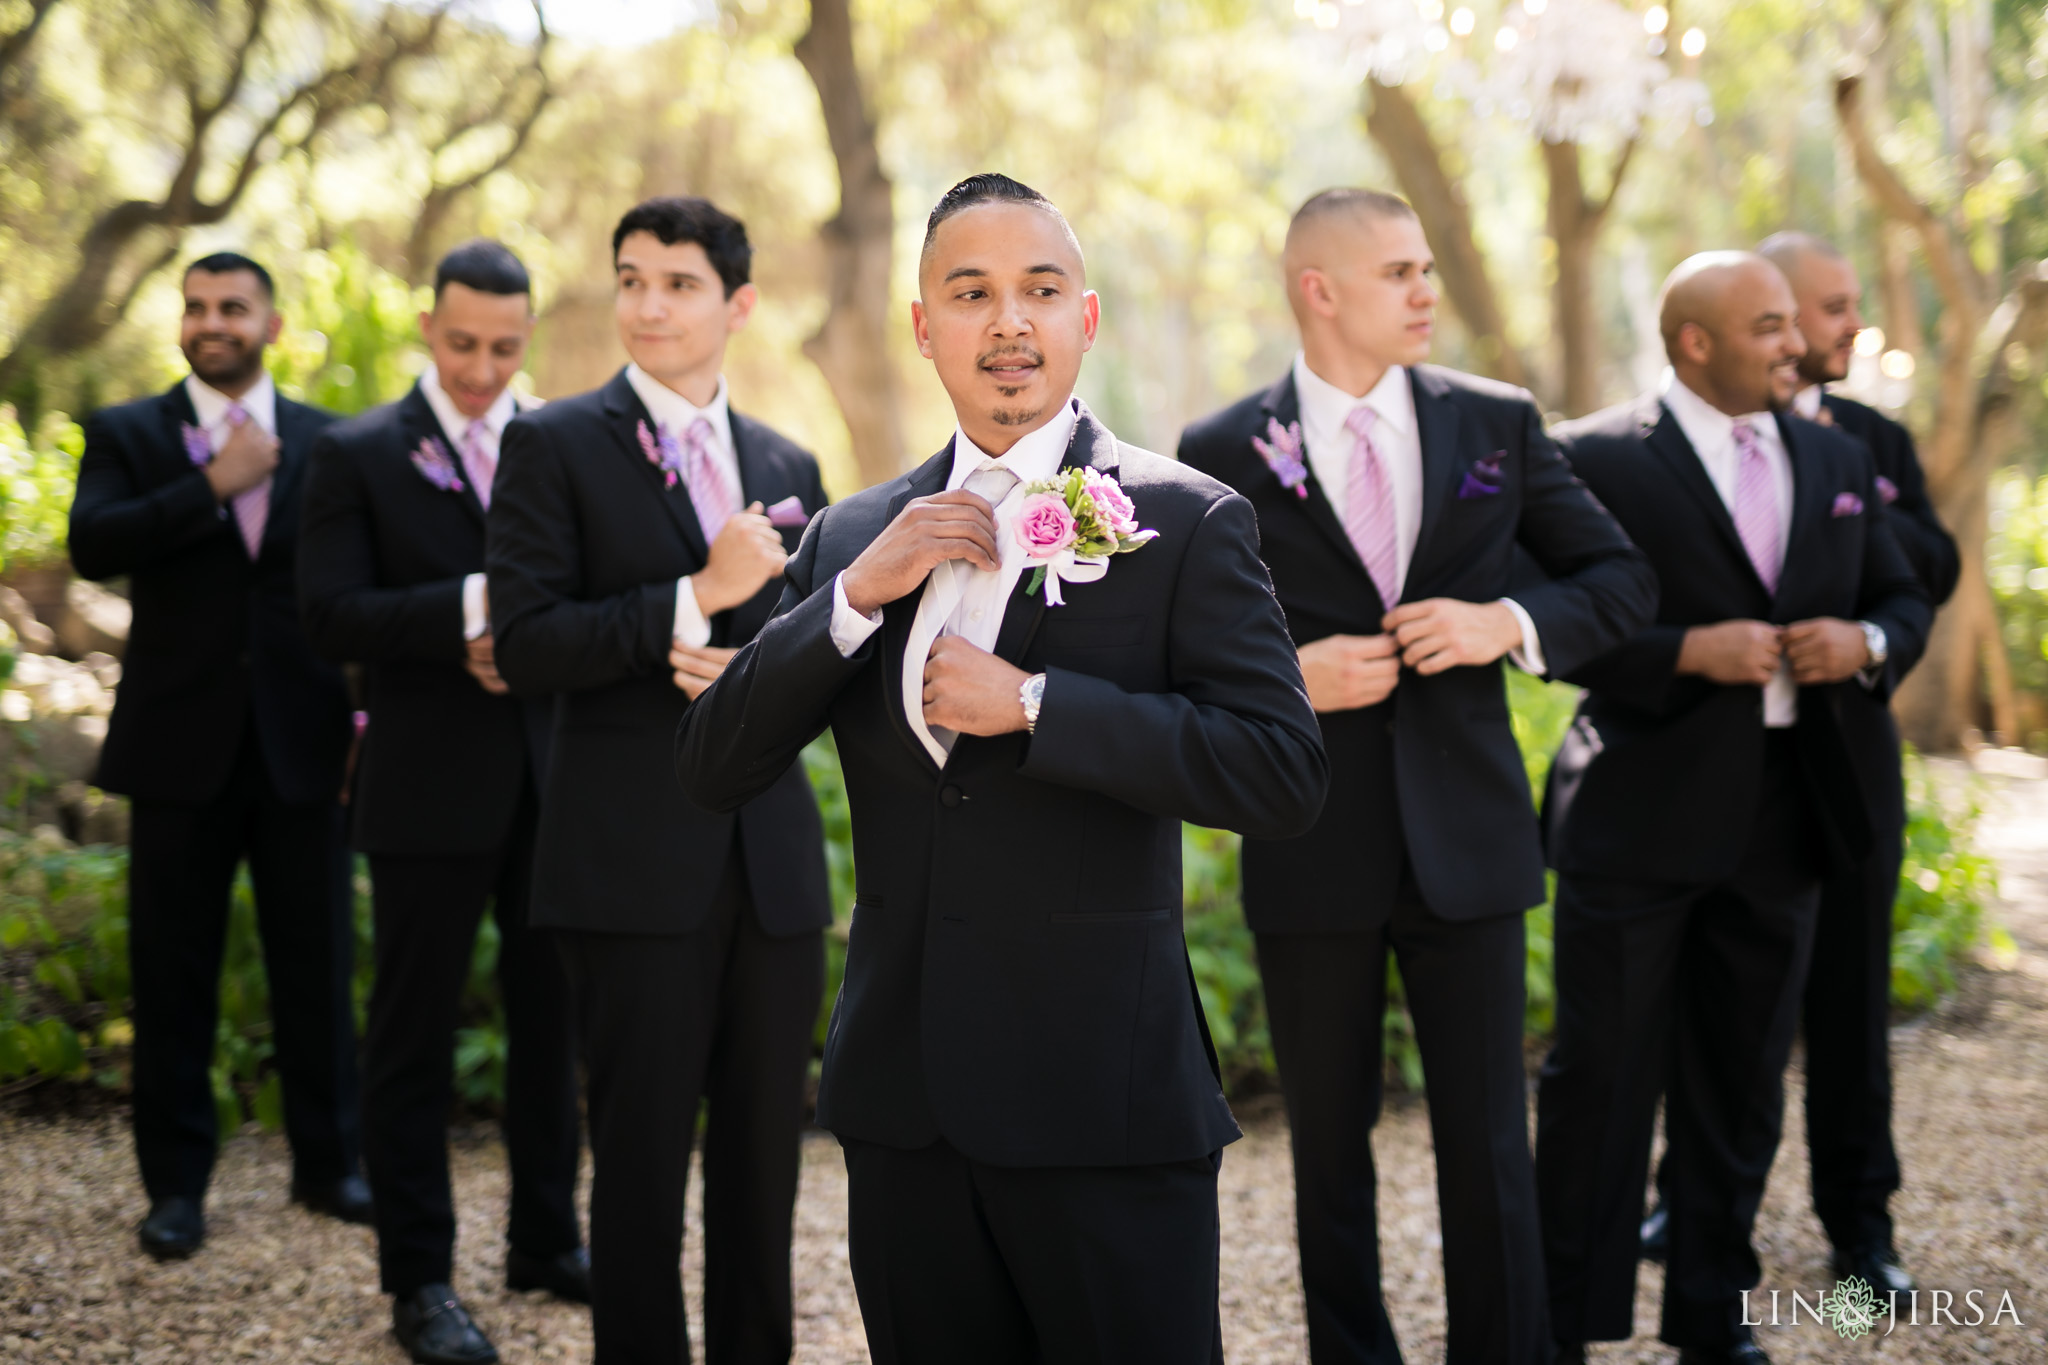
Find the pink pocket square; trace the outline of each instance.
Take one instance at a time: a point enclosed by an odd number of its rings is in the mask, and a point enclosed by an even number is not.
[[[1856,516],[1864,512],[1864,503],[1856,493],[1846,491],[1838,494],[1832,505],[1831,516],[1837,518]]]
[[[771,524],[776,527],[799,528],[806,526],[810,518],[797,496],[791,495],[767,507],[765,513]]]

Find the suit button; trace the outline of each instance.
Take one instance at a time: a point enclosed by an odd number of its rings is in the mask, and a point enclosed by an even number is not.
[[[942,805],[950,808],[959,806],[966,797],[957,785],[948,784],[940,791],[940,798]]]

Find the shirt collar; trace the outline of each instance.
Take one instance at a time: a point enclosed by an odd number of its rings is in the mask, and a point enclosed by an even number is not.
[[[418,377],[419,386],[438,420],[450,438],[459,442],[466,433],[471,419],[462,413],[440,383],[436,367],[430,362]],[[506,426],[517,413],[516,399],[509,384],[498,396],[480,420],[484,421],[493,441],[500,438]]]
[[[666,427],[672,435],[680,437],[698,417],[707,418],[720,442],[730,446],[730,423],[727,382],[724,376],[720,376],[716,392],[710,403],[701,408],[651,376],[635,363],[626,367],[627,380],[658,425]]]
[[[1049,479],[1058,471],[1070,444],[1078,418],[1078,402],[1070,398],[1059,412],[1042,426],[1018,440],[1003,457],[994,457],[983,451],[956,424],[953,464],[947,483],[948,491],[958,489],[986,461],[993,460],[1009,469],[1024,484]]]
[[[188,375],[185,387],[201,428],[211,430],[224,422],[229,407],[238,402],[263,431],[276,435],[276,390],[269,372],[264,369],[250,389],[238,399],[231,398],[204,382],[195,374]]]
[[[1819,383],[1803,387],[1794,397],[1792,404],[1793,411],[1799,416],[1808,420],[1817,420],[1822,408],[1823,388]]]
[[[1316,374],[1309,366],[1303,352],[1297,352],[1293,369],[1298,401],[1307,423],[1320,431],[1333,432],[1341,430],[1350,414],[1361,402],[1370,407],[1378,418],[1404,434],[1414,431],[1416,425],[1414,402],[1406,367],[1390,365],[1375,386],[1363,398],[1354,397]]]
[[[1661,398],[1678,422],[1698,455],[1731,448],[1734,440],[1733,431],[1738,424],[1746,424],[1765,442],[1775,445],[1779,439],[1776,424],[1770,412],[1755,412],[1736,417],[1723,412],[1693,391],[1667,366],[1661,384]]]

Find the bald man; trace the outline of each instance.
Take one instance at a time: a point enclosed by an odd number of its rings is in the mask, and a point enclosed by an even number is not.
[[[1319,1364],[1400,1360],[1380,1291],[1371,1133],[1380,1108],[1388,953],[1398,961],[1423,1056],[1439,1174],[1451,1362],[1543,1362],[1549,1353],[1523,1076],[1524,911],[1545,897],[1535,812],[1505,705],[1503,657],[1536,674],[1583,665],[1650,619],[1656,593],[1645,559],[1560,460],[1528,393],[1427,365],[1436,299],[1429,246],[1411,208],[1393,195],[1343,188],[1310,198],[1290,225],[1284,266],[1302,349],[1281,381],[1188,428],[1179,457],[1241,491],[1258,512],[1262,550],[1288,621],[1331,762],[1331,791],[1317,825],[1301,838],[1245,840],[1242,899],[1257,942],[1295,1153],[1299,1242],[1312,1358]],[[1510,568],[1519,544],[1552,580],[1507,599]]]
[[[1780,1134],[1783,1082],[1813,939],[1822,873],[1869,855],[1871,824],[1840,717],[1885,696],[1896,671],[1920,653],[1932,609],[1891,533],[1869,454],[1843,434],[1787,414],[1805,350],[1791,288],[1776,267],[1752,253],[1720,252],[1690,258],[1666,281],[1660,317],[1670,367],[1659,391],[1562,427],[1557,436],[1577,473],[1650,556],[1663,589],[1656,618],[1609,655],[1564,674],[1588,690],[1552,770],[1545,814],[1556,895],[1557,1036],[1538,1090],[1537,1169],[1552,1317],[1564,1360],[1583,1360],[1583,1343],[1632,1335],[1636,1250],[1657,1094],[1666,1088],[1668,1263],[1661,1333],[1688,1365],[1764,1362],[1742,1314],[1742,1294],[1760,1279],[1749,1235]]]

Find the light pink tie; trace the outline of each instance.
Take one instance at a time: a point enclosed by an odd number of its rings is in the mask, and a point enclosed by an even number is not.
[[[472,419],[466,428],[461,446],[463,464],[481,505],[487,510],[490,504],[492,483],[495,471],[496,459],[489,453],[485,441],[489,428],[485,419]]]
[[[708,419],[699,417],[690,424],[683,437],[684,454],[683,477],[707,544],[715,540],[729,518],[739,508],[712,451],[714,431]]]
[[[1734,510],[1735,526],[1750,560],[1769,593],[1775,594],[1783,558],[1775,481],[1757,432],[1748,421],[1737,421],[1733,428],[1733,438],[1739,455]]]
[[[1358,404],[1345,419],[1345,426],[1357,437],[1347,476],[1344,528],[1379,593],[1383,607],[1390,609],[1396,605],[1400,588],[1396,521],[1390,482],[1382,457],[1370,435],[1378,416],[1368,405]]]
[[[259,557],[270,501],[272,476],[266,476],[259,484],[232,498],[232,505],[236,521],[252,561]],[[231,427],[239,427],[251,419],[246,409],[237,402],[227,408],[226,417]]]

